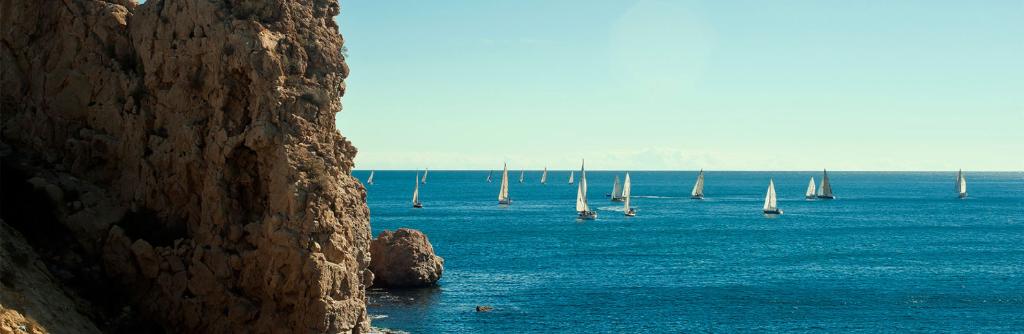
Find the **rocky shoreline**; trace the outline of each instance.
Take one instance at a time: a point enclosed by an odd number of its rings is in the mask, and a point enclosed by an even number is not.
[[[341,12],[337,0],[258,0],[254,1],[150,0],[141,6],[133,0],[30,1],[0,0],[0,17],[6,23],[0,39],[0,140],[3,144],[3,228],[20,232],[54,279],[69,296],[80,296],[76,309],[103,332],[279,333],[370,332],[365,292],[370,283],[369,218],[363,185],[350,175],[356,149],[334,128],[348,71],[342,51],[344,43],[333,18]],[[37,321],[48,318],[20,305],[9,293],[25,278],[17,274],[3,285],[2,313],[13,310]],[[64,332],[57,324],[43,331]]]

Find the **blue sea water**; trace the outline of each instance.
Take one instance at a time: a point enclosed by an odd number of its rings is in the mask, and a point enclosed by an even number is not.
[[[548,185],[540,185],[538,171],[527,172],[526,183],[511,182],[512,206],[497,206],[498,172],[493,183],[485,182],[487,171],[432,171],[420,191],[424,209],[410,208],[415,171],[378,171],[367,191],[373,232],[408,227],[425,231],[439,256],[445,257],[445,272],[438,288],[402,291],[371,290],[369,311],[375,326],[416,333],[609,332],[979,332],[1024,332],[1024,173],[967,173],[970,198],[957,200],[953,190],[955,173],[829,172],[837,200],[805,200],[803,196],[810,176],[820,183],[820,172],[706,172],[705,201],[688,199],[696,172],[631,172],[636,217],[623,217],[620,204],[608,201],[613,177],[622,173],[588,172],[591,206],[599,210],[597,221],[577,221],[574,207],[576,187],[567,183],[568,171],[550,171]],[[783,215],[770,219],[760,212],[769,178],[774,179]],[[476,305],[491,305],[493,312],[475,313]],[[365,181],[367,171],[356,171],[354,175]]]

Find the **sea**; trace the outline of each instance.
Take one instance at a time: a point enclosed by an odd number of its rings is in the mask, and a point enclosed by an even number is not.
[[[436,288],[369,291],[369,310],[374,327],[412,333],[538,333],[923,332],[1024,332],[1024,172],[966,172],[969,196],[959,200],[954,190],[956,172],[829,172],[835,200],[806,200],[804,194],[811,176],[819,184],[823,172],[705,172],[705,200],[689,199],[697,171],[630,171],[635,217],[625,217],[620,203],[609,201],[614,178],[625,172],[587,171],[589,205],[600,215],[593,221],[578,220],[575,210],[576,186],[568,184],[569,171],[550,171],[547,184],[540,184],[540,171],[526,171],[524,183],[518,183],[520,171],[510,172],[512,205],[498,206],[500,171],[494,171],[494,182],[486,182],[489,171],[432,171],[420,189],[422,210],[410,207],[416,171],[376,171],[374,185],[366,186],[373,233],[405,227],[423,231],[445,263],[443,276]],[[770,178],[774,180],[782,216],[765,216],[761,210]],[[357,171],[352,174],[365,181],[370,171]],[[491,312],[476,312],[476,306],[492,306]]]

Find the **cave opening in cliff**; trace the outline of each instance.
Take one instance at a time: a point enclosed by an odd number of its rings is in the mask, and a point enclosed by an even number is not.
[[[146,208],[127,211],[118,224],[125,232],[128,237],[133,240],[138,239],[144,240],[155,247],[168,247],[173,246],[175,241],[187,237],[187,230],[183,223],[171,221],[173,219],[161,219],[154,210]]]

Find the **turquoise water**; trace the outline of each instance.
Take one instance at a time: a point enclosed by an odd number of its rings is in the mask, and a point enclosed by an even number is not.
[[[409,207],[415,171],[378,171],[367,193],[374,232],[408,226],[426,232],[438,254],[447,260],[439,288],[388,292],[371,290],[369,311],[376,326],[418,333],[461,332],[768,332],[780,331],[841,332],[1024,332],[1024,173],[967,173],[970,197],[959,201],[953,192],[954,173],[829,172],[837,200],[807,201],[803,197],[809,176],[820,182],[820,172],[706,172],[705,201],[688,199],[696,172],[631,172],[637,217],[623,217],[619,204],[607,200],[615,172],[588,172],[591,206],[598,209],[599,220],[582,222],[574,218],[575,186],[567,185],[568,171],[550,172],[548,185],[539,184],[539,172],[527,172],[526,184],[511,183],[512,206],[497,206],[498,181],[486,183],[487,171],[431,171],[427,184],[421,186],[422,210]],[[774,177],[783,215],[769,219],[760,212],[769,177]],[[493,312],[475,313],[475,305],[493,305]],[[367,172],[358,170],[354,175],[365,180]]]

